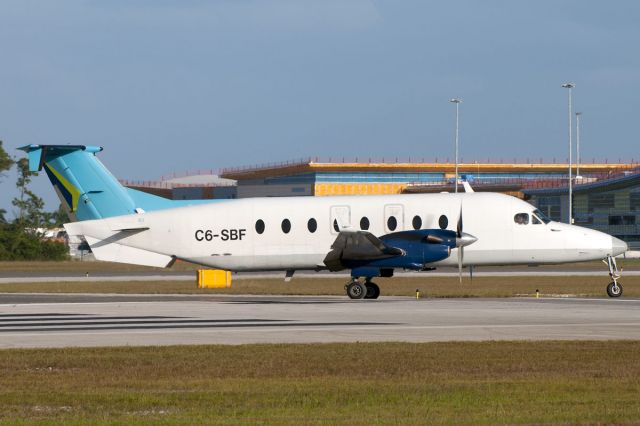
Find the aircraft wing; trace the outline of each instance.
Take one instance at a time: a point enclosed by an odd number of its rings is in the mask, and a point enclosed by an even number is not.
[[[404,254],[403,250],[399,248],[390,246],[369,232],[365,231],[341,231],[331,247],[331,251],[327,255],[324,260],[325,265],[332,271],[338,271],[344,269],[343,261],[365,261],[382,259],[396,256],[400,256]]]

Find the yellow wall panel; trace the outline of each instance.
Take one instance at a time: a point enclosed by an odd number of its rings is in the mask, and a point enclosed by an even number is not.
[[[402,193],[403,190],[407,185],[403,183],[374,183],[364,184],[342,183],[317,183],[314,188],[314,193],[316,196],[339,195],[371,195],[394,194]]]

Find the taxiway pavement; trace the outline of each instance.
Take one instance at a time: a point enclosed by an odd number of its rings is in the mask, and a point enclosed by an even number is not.
[[[135,281],[196,281],[196,273],[172,272],[157,273],[149,272],[127,273],[94,273],[88,274],[80,273],[47,274],[23,272],[19,273],[0,273],[0,284],[48,282],[112,282]],[[603,268],[599,270],[587,269],[571,269],[563,270],[544,268],[485,268],[472,274],[476,277],[507,277],[550,276],[608,276],[608,271]],[[437,272],[400,272],[395,276],[424,278],[435,277],[458,277],[458,272],[450,268],[445,268]],[[237,273],[233,275],[233,280],[255,279],[284,279],[284,272],[268,272],[266,273]],[[350,277],[350,273],[306,272],[295,273],[294,279],[301,278],[313,278],[317,279],[336,278],[342,278],[346,280]],[[623,276],[640,276],[640,269],[630,269],[623,272]],[[468,268],[462,273],[469,275]]]
[[[581,340],[640,339],[640,299],[528,298],[484,299],[415,299],[403,297],[386,297],[376,300],[353,301],[339,296],[130,295],[59,294],[1,294],[0,299],[0,348],[199,344],[295,343],[314,342],[398,341],[419,342],[446,341],[577,339]]]

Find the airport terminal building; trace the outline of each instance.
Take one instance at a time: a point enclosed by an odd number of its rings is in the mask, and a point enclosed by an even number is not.
[[[605,232],[625,241],[632,250],[640,250],[640,172],[636,171],[625,176],[576,185],[573,190],[573,215],[575,224]],[[554,188],[532,189],[525,191],[527,201],[535,205],[554,220],[569,221],[568,184]]]
[[[324,163],[310,161],[275,165],[222,169],[220,176],[237,182],[237,197],[276,196],[372,195],[423,192],[438,192],[453,189],[456,165],[449,163]],[[564,164],[512,164],[490,163],[468,163],[459,165],[459,176],[481,190],[511,192],[524,199],[522,190],[526,188],[545,188],[561,186],[566,180],[568,166]],[[632,164],[587,164],[580,167],[580,183],[586,183],[621,176],[635,171],[640,166]]]
[[[308,160],[267,165],[223,169],[217,175],[212,172],[164,180],[159,183],[148,182],[136,184],[123,182],[129,186],[175,199],[347,195],[363,195],[450,192],[454,190],[455,165],[450,163],[373,162],[321,162]],[[640,165],[636,163],[594,163],[580,165],[579,176],[573,180],[573,214],[575,224],[607,232],[627,242],[632,249],[640,250]],[[459,165],[459,176],[473,186],[475,191],[503,192],[523,199],[533,204],[555,220],[568,222],[568,165],[560,163],[465,163]]]

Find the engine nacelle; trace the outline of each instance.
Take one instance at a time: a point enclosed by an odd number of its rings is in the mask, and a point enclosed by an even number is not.
[[[456,235],[455,231],[429,229],[427,230],[405,231],[385,235],[379,238],[385,245],[402,250],[403,254],[374,260],[343,260],[342,265],[347,269],[352,269],[352,276],[362,277],[382,276],[380,269],[386,270],[399,268],[418,271],[426,269],[426,265],[435,262],[445,259],[450,256],[452,248],[456,248]]]

